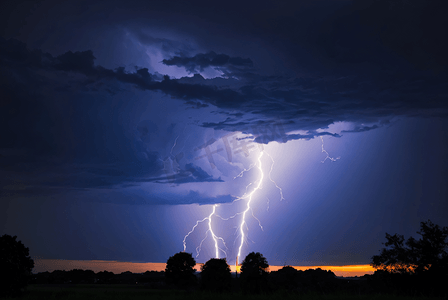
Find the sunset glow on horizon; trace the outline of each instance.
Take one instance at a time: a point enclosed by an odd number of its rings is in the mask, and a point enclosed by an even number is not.
[[[49,272],[56,270],[63,270],[68,271],[74,269],[92,270],[96,273],[102,271],[108,271],[117,274],[128,271],[135,273],[143,273],[147,271],[164,271],[166,264],[164,263],[140,263],[97,260],[69,260],[47,259],[34,259],[35,265],[32,273]],[[320,268],[324,270],[331,270],[336,276],[343,277],[347,277],[362,276],[366,274],[372,274],[376,270],[369,265],[348,265],[344,266],[293,266],[295,269],[304,271],[304,270]],[[270,266],[268,271],[277,271],[284,266]],[[202,264],[198,263],[195,268],[199,273]],[[235,265],[230,265],[231,272],[235,272]]]

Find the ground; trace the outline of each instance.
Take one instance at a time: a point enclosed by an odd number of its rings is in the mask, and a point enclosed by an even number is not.
[[[145,299],[161,299],[168,300],[172,299],[193,300],[205,300],[212,299],[217,300],[232,299],[236,300],[241,299],[248,300],[281,299],[286,300],[290,299],[311,300],[327,300],[338,299],[359,300],[357,299],[368,300],[392,299],[405,300],[409,299],[418,300],[422,300],[427,299],[436,300],[440,298],[420,297],[406,297],[390,295],[366,295],[334,294],[311,294],[301,295],[290,293],[277,292],[277,293],[265,295],[244,295],[240,293],[234,293],[230,294],[226,293],[219,294],[206,292],[196,291],[165,290],[149,289],[145,286],[125,285],[111,285],[89,284],[67,285],[32,285],[28,286],[27,291],[20,299],[34,300],[35,299],[54,299],[63,300],[67,299],[74,300],[79,299],[86,300],[91,299],[100,300],[105,299],[109,300],[130,299],[134,300]]]

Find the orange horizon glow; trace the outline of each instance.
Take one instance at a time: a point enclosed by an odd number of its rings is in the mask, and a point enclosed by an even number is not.
[[[92,270],[96,273],[102,271],[108,271],[117,274],[128,271],[135,273],[143,273],[147,271],[164,271],[165,269],[166,263],[140,263],[97,260],[70,260],[48,259],[34,259],[35,267],[34,265],[33,273],[45,272],[46,271],[51,272],[55,270],[63,270],[68,271],[74,269]],[[362,276],[366,274],[373,274],[375,270],[371,265],[346,265],[344,266],[291,266],[298,270],[316,269],[320,268],[324,270],[331,270],[336,276],[343,277],[349,277]],[[276,271],[282,268],[284,266],[270,266],[268,271]],[[197,263],[195,267],[196,270],[200,272],[202,264]],[[236,265],[230,265],[231,272],[235,272]]]

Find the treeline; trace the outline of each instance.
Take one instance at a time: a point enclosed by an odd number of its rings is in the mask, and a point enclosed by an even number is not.
[[[150,285],[156,287],[164,285],[165,279],[164,271],[159,272],[155,271],[147,271],[143,274],[135,273],[128,271],[117,274],[107,271],[101,271],[96,273],[91,270],[74,269],[69,271],[60,270],[56,270],[52,272],[39,272],[41,273],[31,275],[30,283],[35,284],[131,284]]]
[[[225,259],[211,259],[202,265],[200,273],[194,269],[196,262],[190,253],[180,252],[175,254],[167,260],[165,272],[148,271],[142,274],[127,272],[116,274],[106,271],[96,273],[91,270],[54,271],[35,274],[30,273],[35,264],[29,256],[29,249],[14,237],[3,235],[0,239],[0,272],[3,278],[0,295],[19,295],[28,283],[47,284],[129,284],[159,289],[164,288],[172,288],[190,290],[207,290],[215,292],[240,292],[252,294],[276,292],[280,290],[299,294],[313,292],[324,294],[339,292],[350,292],[358,294],[389,294],[415,296],[423,295],[448,297],[448,228],[439,226],[429,221],[421,222],[420,239],[410,238],[405,240],[403,236],[386,234],[385,248],[381,249],[380,254],[372,257],[371,265],[377,269],[373,275],[365,275],[359,278],[337,278],[333,272],[319,269],[302,271],[297,270],[290,266],[286,266],[276,272],[269,272],[269,264],[262,254],[253,252],[248,254],[240,265],[240,272],[236,275],[231,273],[230,268]]]
[[[218,274],[211,275],[200,272],[195,273],[191,280],[173,281],[165,276],[165,271],[147,271],[142,274],[128,271],[117,274],[107,271],[95,272],[91,270],[84,270],[76,269],[68,271],[56,270],[52,272],[43,272],[31,275],[29,283],[34,284],[53,284],[57,285],[86,284],[122,284],[133,285],[150,289],[171,289],[176,288],[190,290],[209,290],[217,292],[241,292],[254,294],[261,293],[270,293],[278,291],[283,291],[300,294],[305,294],[311,292],[322,294],[329,294],[337,292],[358,294],[395,294],[415,296],[422,295],[443,296],[445,291],[444,284],[447,278],[442,277],[430,284],[416,276],[412,276],[401,274],[386,273],[382,271],[376,271],[375,274],[349,278],[338,277],[331,271],[319,269],[297,270],[290,266],[286,266],[276,271],[262,273],[258,276],[247,276],[243,273],[234,274],[214,270]],[[223,258],[222,261],[227,264]]]
[[[157,289],[163,288],[200,289],[210,290],[222,292],[229,291],[236,291],[250,286],[249,292],[262,292],[280,290],[286,290],[298,292],[307,292],[311,291],[326,292],[332,292],[344,288],[349,281],[354,281],[351,279],[337,278],[333,272],[320,269],[297,270],[290,266],[286,266],[277,271],[262,273],[259,278],[255,278],[243,273],[230,273],[230,269],[207,269],[197,273],[193,270],[191,279],[182,278],[183,274],[175,275],[179,277],[173,281],[171,276],[166,276],[164,271],[147,271],[143,273],[133,273],[128,271],[117,274],[107,271],[95,272],[91,270],[74,269],[69,271],[57,270],[50,272],[42,272],[31,275],[29,283],[34,284],[114,284],[129,284]],[[213,259],[208,262],[208,265],[218,261],[227,268],[227,263],[225,259]],[[251,253],[260,256],[261,254]],[[363,276],[358,279],[363,280]]]
[[[324,293],[329,293],[337,291],[353,291],[359,293],[378,293],[397,294],[413,296],[425,295],[432,296],[448,296],[447,284],[448,280],[448,227],[441,227],[429,221],[421,223],[420,229],[417,233],[422,237],[418,240],[412,237],[406,240],[399,234],[391,235],[386,233],[386,241],[379,255],[373,255],[371,265],[377,269],[373,275],[364,275],[361,280],[339,280],[331,271],[316,270],[298,271],[288,265],[276,272],[269,273],[267,260],[259,253],[250,253],[241,264],[241,275],[238,284],[241,291],[252,293],[269,292],[279,290],[286,290],[298,292],[305,292],[314,291]],[[176,254],[168,260],[165,275],[168,283],[173,284],[180,288],[190,287],[198,284],[193,269],[195,262],[190,254],[181,252]],[[231,286],[230,270],[225,260],[212,259],[203,265],[199,284],[201,288],[219,291],[229,290]]]

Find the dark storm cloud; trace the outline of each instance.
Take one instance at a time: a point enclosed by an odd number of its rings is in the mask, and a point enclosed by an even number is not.
[[[88,80],[84,84],[91,84],[102,79],[115,79],[124,83],[128,83],[144,90],[161,91],[178,99],[191,100],[203,100],[220,107],[231,107],[234,103],[247,101],[247,97],[229,88],[225,88],[219,89],[215,87],[202,84],[186,84],[169,78],[169,76],[164,76],[163,81],[153,81],[152,77],[147,68],[137,69],[134,73],[126,72],[124,67],[119,67],[114,70],[104,68],[100,66],[94,66],[94,57],[91,51],[85,51],[72,53],[71,51],[56,57],[37,51],[28,51],[25,44],[13,39],[6,41],[3,39],[1,47],[2,61],[11,67],[38,67],[50,71],[61,71],[76,72],[88,76]],[[17,49],[21,55],[15,54]]]
[[[58,194],[64,194],[68,192],[78,192],[96,189],[119,189],[138,186],[143,183],[152,182],[162,184],[172,184],[176,185],[194,182],[223,182],[222,178],[214,178],[198,166],[190,163],[186,165],[184,169],[180,168],[175,172],[162,173],[160,177],[151,177],[153,169],[163,169],[163,165],[157,164],[155,155],[152,159],[153,165],[147,163],[119,165],[115,164],[113,168],[108,164],[99,164],[95,166],[59,164],[48,165],[48,162],[43,162],[36,158],[36,163],[28,164],[25,169],[21,166],[27,157],[22,155],[11,156],[6,154],[4,159],[0,159],[0,166],[2,166],[3,181],[1,186],[0,197],[14,197],[47,196]],[[164,204],[190,204],[194,203],[205,204],[227,202],[233,201],[232,197],[227,196],[211,197],[194,195],[176,198],[171,197],[169,202]],[[140,201],[118,198],[110,202],[118,204],[163,204],[166,198],[150,197],[152,198]],[[89,201],[109,202],[109,200],[94,199]],[[13,170],[15,175],[7,174]]]
[[[361,126],[356,126],[354,129],[350,130],[342,130],[342,132],[346,132],[348,133],[353,132],[351,133],[358,132],[364,132],[379,128],[379,126],[377,125],[367,126],[359,125]]]
[[[158,130],[157,125],[149,121],[140,123],[135,129],[135,137],[129,136],[116,120],[135,115],[133,106],[139,104],[132,100],[118,106],[114,101],[101,101],[110,94],[121,89],[116,83],[108,84],[109,79],[128,84],[130,83],[142,89],[151,82],[151,76],[146,68],[137,69],[134,73],[128,74],[121,68],[110,70],[93,66],[94,57],[92,51],[68,52],[57,57],[37,51],[29,51],[24,44],[16,40],[0,40],[0,73],[2,97],[0,115],[1,134],[0,145],[0,163],[3,180],[1,184],[1,197],[11,197],[40,195],[45,196],[55,194],[96,189],[119,189],[133,186],[148,182],[168,182],[176,184],[191,182],[204,182],[223,181],[214,178],[197,166],[189,164],[185,168],[180,166],[174,179],[164,169],[164,161],[158,152],[150,152],[145,145],[151,143],[150,134]]]
[[[368,34],[379,39],[385,45],[422,69],[431,69],[437,72],[448,68],[448,58],[446,54],[448,51],[448,37],[447,33],[448,23],[448,19],[445,17],[448,12],[448,4],[444,1],[437,0],[431,1],[418,0],[399,2],[382,0],[382,1],[367,0],[354,2],[353,9],[360,12],[359,16],[361,21],[368,29]]]
[[[250,67],[254,64],[249,58],[231,57],[225,54],[218,54],[212,51],[207,53],[199,53],[192,57],[180,56],[175,56],[169,59],[163,59],[163,64],[170,66],[184,67],[188,72],[193,73],[198,71],[202,71],[208,67],[226,67],[230,66],[245,67]]]
[[[142,182],[142,178],[154,175],[154,170],[164,168],[157,159],[158,155],[154,154],[146,160],[140,160],[130,157],[127,158],[128,162],[113,163],[91,157],[89,160],[97,160],[96,165],[89,165],[82,162],[82,158],[75,162],[70,163],[64,162],[49,161],[48,156],[33,156],[25,153],[20,155],[5,155],[4,159],[0,160],[0,165],[5,178],[2,182],[2,195],[13,195],[17,196],[24,195],[46,195],[56,193],[63,193],[72,190],[107,189],[117,189],[133,183]],[[51,159],[56,160],[62,160],[67,159],[55,153]]]
[[[285,140],[298,140],[300,139],[309,140],[319,136],[326,136],[341,137],[340,135],[336,133],[324,132],[309,132],[306,134],[290,134],[286,136]],[[258,135],[254,140],[255,142],[260,143],[268,143],[269,139],[269,136],[263,135]]]
[[[364,132],[378,128],[396,116],[427,117],[446,117],[448,89],[447,64],[446,4],[439,1],[412,0],[407,2],[373,1],[359,2],[314,2],[281,6],[271,10],[264,4],[252,9],[242,4],[238,13],[224,6],[221,19],[205,5],[177,6],[173,9],[186,10],[196,22],[183,22],[188,29],[194,23],[195,30],[205,23],[215,25],[228,20],[233,13],[246,18],[234,18],[230,27],[216,26],[213,36],[203,31],[201,39],[210,39],[218,45],[219,37],[230,36],[236,48],[247,37],[263,40],[262,50],[270,53],[274,62],[282,64],[283,69],[272,71],[264,65],[266,56],[257,56],[257,49],[251,49],[252,54],[226,54],[218,50],[208,49],[199,52],[174,39],[155,37],[133,24],[126,27],[142,44],[160,47],[166,58],[162,61],[165,65],[182,67],[193,74],[209,67],[220,69],[226,78],[206,79],[200,75],[176,79],[150,72],[148,68],[136,67],[135,71],[128,71],[123,67],[112,69],[95,64],[95,58],[105,54],[91,51],[65,51],[54,55],[38,50],[29,50],[26,44],[14,39],[6,40],[0,37],[0,80],[2,97],[0,113],[1,134],[0,149],[26,149],[24,154],[2,153],[0,159],[3,171],[22,173],[5,181],[8,193],[44,192],[41,187],[56,189],[72,188],[77,189],[124,187],[142,182],[175,183],[220,181],[193,165],[187,166],[172,178],[160,171],[164,167],[159,153],[147,151],[143,144],[150,142],[146,130],[158,130],[151,125],[135,128],[141,139],[130,143],[113,121],[101,125],[111,132],[95,132],[91,130],[98,120],[79,121],[96,110],[97,96],[73,101],[68,95],[96,93],[107,99],[130,86],[147,91],[158,91],[185,102],[185,108],[201,110],[212,105],[217,107],[214,114],[229,118],[198,123],[205,128],[244,132],[260,143],[311,138],[324,135],[340,136],[329,131],[328,126],[337,121],[354,122],[353,129],[341,132]],[[109,108],[103,119],[124,114]],[[172,11],[158,2],[154,9],[159,12]],[[31,178],[32,182],[25,187],[21,183]],[[286,134],[299,129],[302,133]],[[184,17],[178,16],[180,24]]]
[[[173,196],[168,194],[154,195],[150,198],[142,196],[140,197],[134,197],[130,199],[127,199],[120,196],[116,197],[98,198],[92,199],[86,200],[90,202],[111,203],[115,204],[136,205],[184,205],[193,204],[206,205],[220,203],[229,203],[235,200],[235,197],[228,195],[221,195],[214,197],[210,197],[200,193],[196,191],[190,190],[188,194],[184,195],[179,195]]]
[[[86,74],[93,74],[94,70],[93,66],[95,58],[92,51],[88,50],[89,51],[77,52],[74,53],[70,51],[56,57],[56,59],[52,61],[52,66],[57,70],[67,71],[78,72]]]
[[[232,118],[216,123],[203,123],[202,126],[231,131],[246,129],[250,134],[257,135],[250,129],[263,124],[278,122],[288,125],[288,130],[305,130],[309,132],[303,138],[310,138],[317,129],[324,128],[337,121],[349,121],[357,123],[383,121],[396,115],[423,116],[435,115],[442,116],[446,115],[446,83],[443,76],[436,76],[415,72],[408,74],[374,71],[368,74],[361,73],[356,76],[337,77],[333,76],[303,78],[290,78],[282,76],[258,76],[259,82],[246,80],[246,84],[234,89],[230,86],[226,87],[217,87],[201,76],[195,76],[194,83],[185,83],[183,79],[170,79],[167,75],[161,80],[154,80],[147,68],[137,68],[135,72],[126,72],[122,66],[113,70],[94,65],[94,54],[90,51],[65,53],[56,57],[37,51],[28,51],[25,45],[15,40],[3,41],[1,47],[2,61],[12,69],[16,67],[30,70],[41,69],[51,72],[61,71],[78,73],[87,76],[86,80],[78,83],[81,88],[93,90],[93,85],[103,80],[114,80],[133,85],[143,90],[161,91],[173,97],[185,100],[189,108],[202,108],[212,104],[226,111],[238,111],[242,113],[233,113]],[[284,141],[301,138],[301,135],[291,135]],[[249,119],[243,117],[248,113],[258,117]],[[58,89],[69,89],[70,85]]]
[[[186,108],[188,109],[189,108],[197,109],[204,108],[210,106],[207,104],[202,103],[199,101],[193,101],[189,100],[191,101],[186,101],[185,104],[190,105]]]
[[[178,184],[196,182],[225,182],[220,178],[214,178],[206,172],[201,168],[191,163],[187,163],[184,169],[181,169],[178,165],[178,169],[171,172],[167,172],[164,176],[160,177],[150,178],[143,178],[135,179],[134,182],[154,182],[159,183]],[[165,162],[172,163],[168,160],[165,160]]]
[[[127,28],[135,35],[139,42],[145,45],[158,47],[166,53],[179,52],[188,52],[194,50],[184,43],[164,38],[155,37],[145,32],[138,26],[131,26]]]

